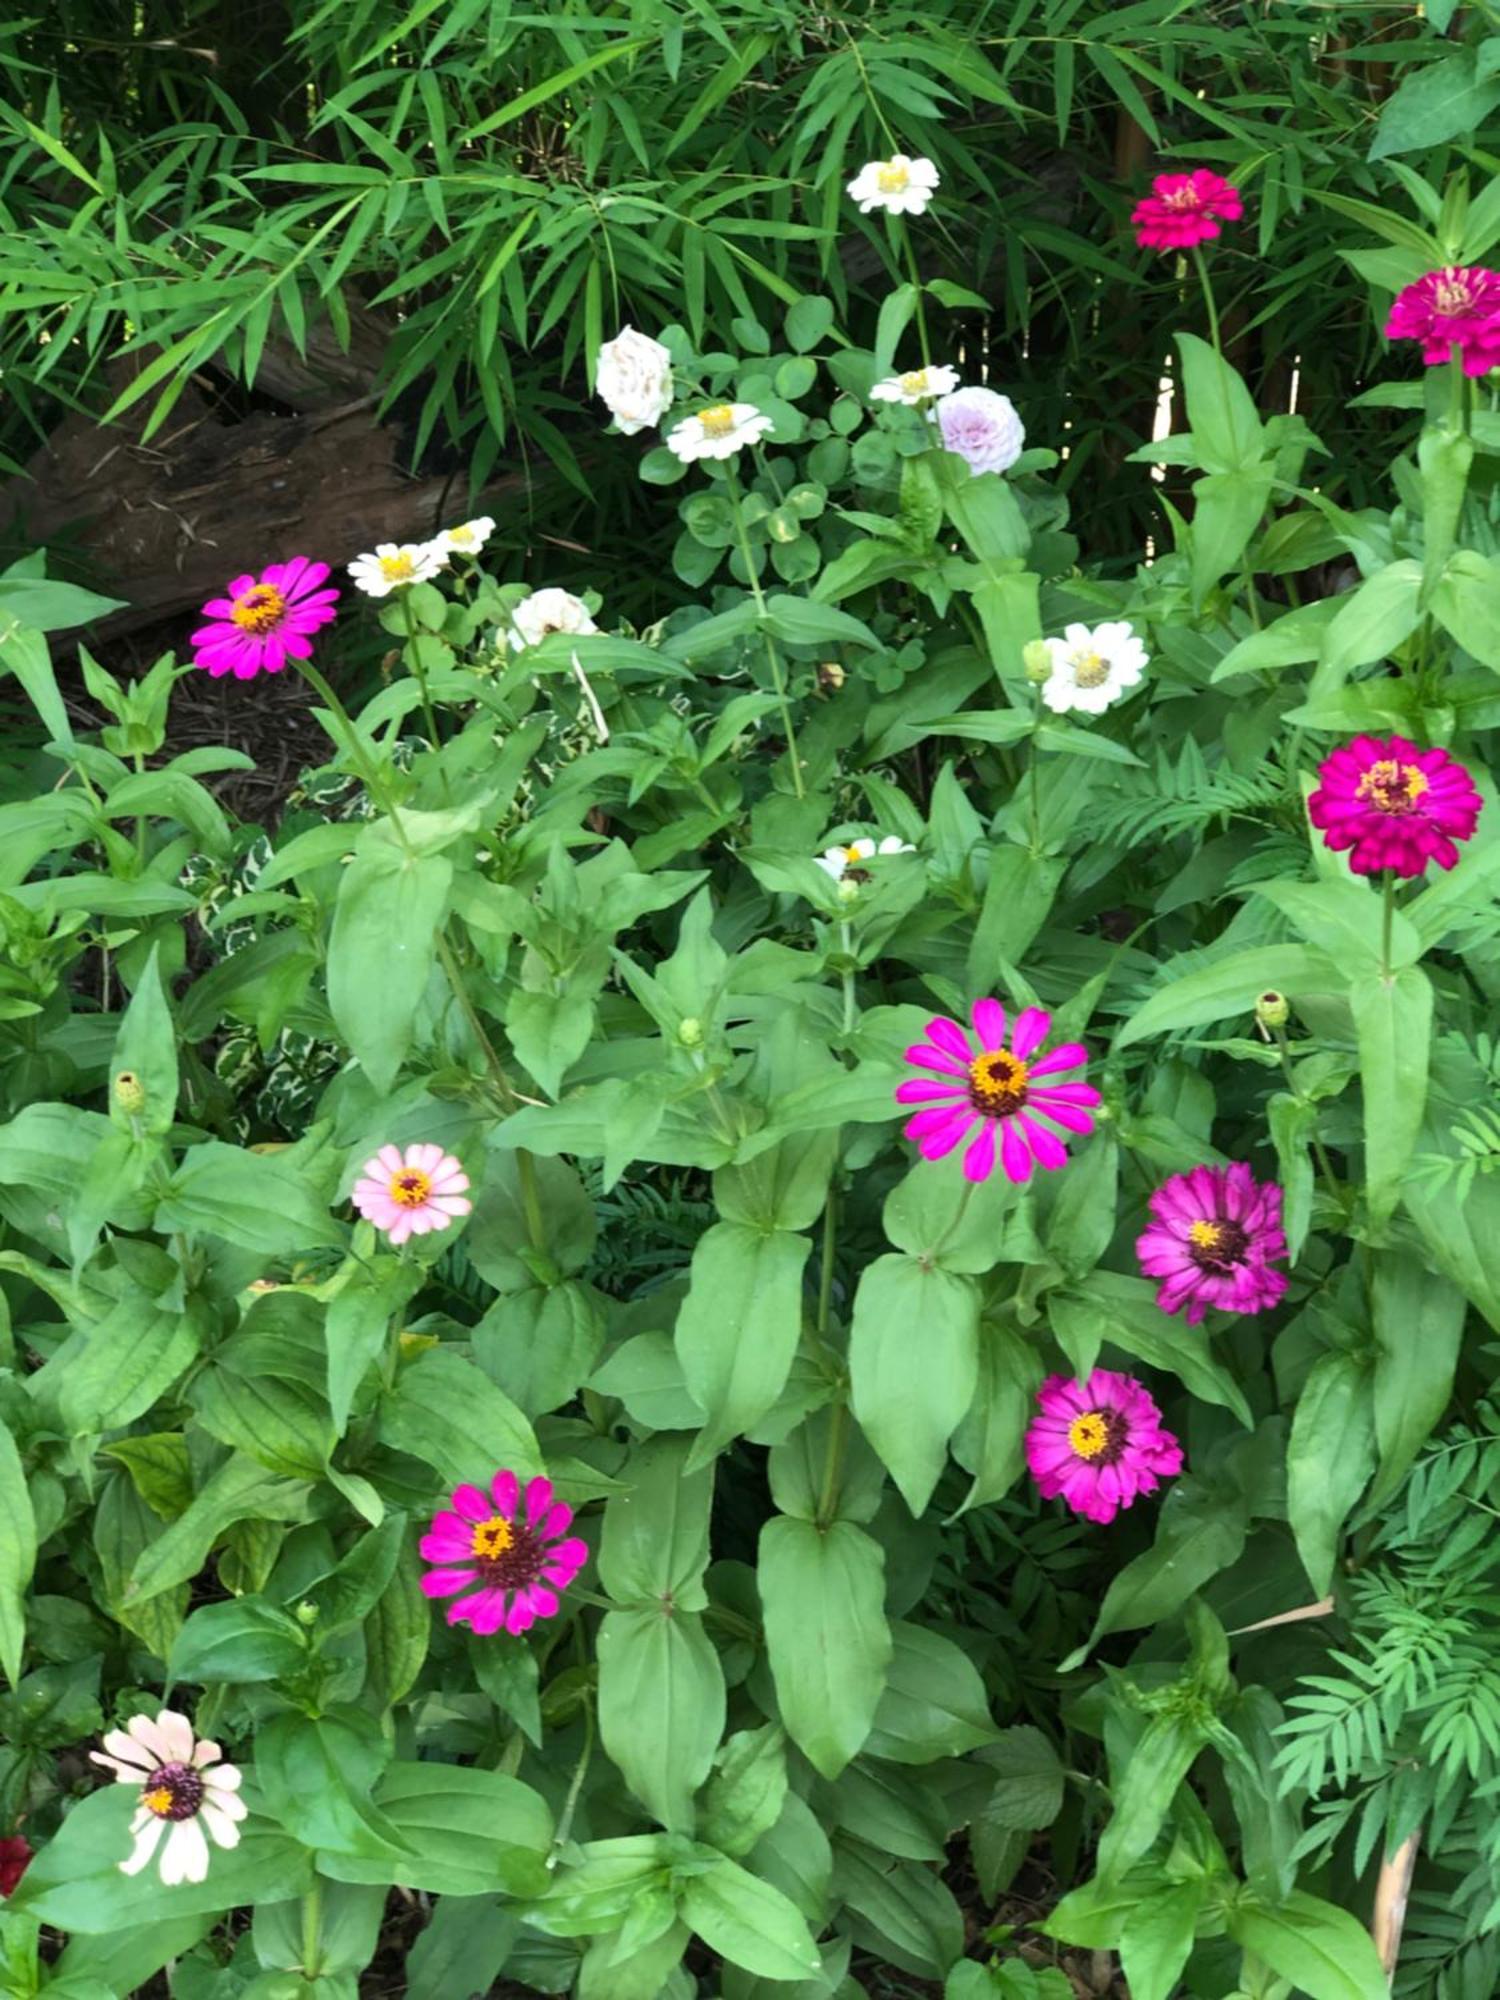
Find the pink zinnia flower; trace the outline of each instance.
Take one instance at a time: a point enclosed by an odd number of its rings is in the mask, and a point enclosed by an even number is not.
[[[1399,735],[1382,741],[1363,734],[1332,752],[1319,768],[1320,786],[1308,797],[1307,810],[1312,823],[1324,831],[1325,844],[1335,852],[1350,850],[1350,868],[1365,876],[1387,868],[1404,877],[1418,876],[1433,859],[1447,871],[1459,860],[1455,841],[1468,839],[1474,832],[1482,801],[1466,769],[1441,749],[1421,750]]]
[[[1460,350],[1464,373],[1479,377],[1500,364],[1500,274],[1483,267],[1448,267],[1428,273],[1402,290],[1394,300],[1385,329],[1387,339],[1411,339],[1421,341],[1423,361],[1429,365],[1447,364],[1455,344]]]
[[[211,622],[192,634],[195,663],[217,678],[229,673],[245,681],[261,672],[279,672],[288,658],[305,659],[312,654],[311,635],[334,618],[338,589],[319,589],[331,572],[328,565],[297,555],[285,563],[270,564],[259,579],[246,572],[229,583],[228,596],[209,600],[202,612]]]
[[[468,1623],[477,1635],[490,1635],[503,1628],[516,1635],[538,1620],[558,1614],[558,1592],[568,1587],[587,1558],[587,1545],[579,1538],[562,1539],[573,1522],[572,1508],[553,1500],[553,1484],[544,1477],[533,1478],[526,1486],[524,1519],[517,1474],[500,1469],[491,1480],[489,1499],[477,1486],[461,1485],[452,1493],[452,1511],[439,1511],[419,1546],[423,1557],[437,1565],[422,1578],[422,1589],[429,1598],[449,1598],[474,1588],[447,1609],[448,1624]]]
[[[34,1853],[26,1838],[20,1834],[0,1839],[0,1899],[9,1898],[19,1884]]]
[[[1282,1227],[1282,1190],[1275,1183],[1256,1183],[1247,1164],[1237,1163],[1225,1169],[1203,1165],[1173,1177],[1151,1195],[1148,1206],[1155,1220],[1137,1239],[1137,1254],[1144,1274],[1161,1279],[1156,1302],[1165,1313],[1176,1313],[1186,1305],[1187,1322],[1198,1325],[1210,1305],[1231,1313],[1256,1313],[1276,1304],[1287,1288],[1287,1276],[1270,1268],[1272,1260],[1286,1257],[1288,1248]]]
[[[1176,252],[1219,237],[1221,222],[1238,222],[1243,215],[1243,199],[1237,187],[1210,169],[1198,169],[1188,173],[1158,175],[1151,183],[1151,192],[1136,205],[1131,218],[1139,248]]]
[[[1150,1393],[1135,1378],[1096,1368],[1084,1382],[1051,1376],[1037,1392],[1039,1412],[1027,1430],[1025,1445],[1028,1465],[1044,1498],[1062,1497],[1071,1509],[1098,1523],[1107,1523],[1140,1494],[1154,1491],[1160,1480],[1179,1473],[1183,1455],[1177,1440],[1163,1428],[1161,1415]]]
[[[1051,1171],[1067,1160],[1065,1146],[1048,1125],[1085,1135],[1094,1129],[1089,1109],[1100,1104],[1099,1092],[1082,1081],[1055,1083],[1049,1079],[1087,1063],[1087,1049],[1080,1043],[1066,1043],[1041,1056],[1036,1055],[1051,1026],[1051,1015],[1034,1007],[1018,1014],[1008,1044],[1006,1012],[995,999],[977,1000],[971,1012],[977,1047],[958,1023],[940,1016],[927,1022],[928,1041],[907,1048],[906,1059],[916,1067],[941,1071],[941,1080],[926,1078],[902,1083],[895,1092],[898,1103],[928,1105],[910,1118],[903,1130],[929,1160],[942,1158],[962,1142],[977,1123],[981,1128],[966,1152],[962,1169],[969,1181],[983,1181],[994,1171],[997,1154],[1009,1180],[1019,1183],[1029,1179],[1035,1163]]]
[[[359,1213],[387,1235],[394,1246],[404,1243],[409,1236],[448,1229],[453,1218],[468,1214],[473,1206],[464,1193],[471,1185],[459,1162],[433,1143],[410,1145],[405,1152],[389,1143],[364,1165],[363,1176],[352,1189],[352,1199]]]

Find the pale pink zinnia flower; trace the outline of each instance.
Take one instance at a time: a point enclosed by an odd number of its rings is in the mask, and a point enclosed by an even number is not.
[[[973,473],[1005,472],[1021,457],[1025,442],[1024,424],[1007,396],[981,386],[969,386],[943,396],[935,405],[934,414],[945,449],[963,458]]]
[[[1464,374],[1477,377],[1500,365],[1500,274],[1486,268],[1449,266],[1429,273],[1404,288],[1394,300],[1385,329],[1387,339],[1413,339],[1421,342],[1423,361],[1430,366],[1448,363],[1454,346],[1460,350]]]
[[[1161,1414],[1149,1392],[1135,1378],[1096,1368],[1085,1381],[1051,1376],[1036,1393],[1039,1412],[1026,1432],[1025,1449],[1029,1468],[1044,1498],[1061,1497],[1072,1510],[1102,1525],[1182,1468],[1182,1451],[1175,1437],[1163,1427]]]
[[[195,663],[217,678],[231,673],[242,681],[282,670],[288,658],[305,659],[312,655],[311,635],[334,618],[338,589],[320,589],[331,572],[328,565],[299,555],[286,562],[269,565],[258,579],[247,572],[230,582],[227,596],[207,601],[201,614],[211,621],[191,635]]]
[[[164,1885],[205,1880],[210,1862],[205,1830],[220,1849],[237,1846],[247,1809],[239,1795],[242,1776],[236,1767],[222,1762],[219,1744],[208,1740],[196,1741],[191,1721],[181,1714],[163,1708],[154,1720],[142,1713],[130,1718],[124,1730],[111,1730],[104,1735],[105,1753],[90,1751],[91,1760],[113,1771],[116,1782],[140,1787],[140,1804],[130,1823],[133,1851],[118,1867],[130,1876],[146,1868],[166,1832],[158,1868]]]
[[[1431,860],[1447,871],[1458,863],[1457,842],[1473,835],[1483,802],[1466,769],[1439,747],[1422,751],[1402,736],[1382,740],[1362,735],[1334,750],[1319,768],[1319,787],[1308,796],[1307,809],[1312,824],[1323,830],[1326,847],[1335,852],[1350,851],[1349,865],[1353,873],[1367,875],[1389,869],[1406,878],[1422,874]]]
[[[1234,185],[1210,169],[1198,169],[1188,173],[1158,175],[1153,179],[1150,194],[1137,203],[1131,218],[1139,248],[1177,252],[1219,237],[1222,222],[1239,222],[1243,213],[1243,197]]]
[[[523,1513],[519,1477],[511,1470],[499,1470],[490,1482],[489,1497],[474,1485],[460,1485],[452,1494],[452,1509],[438,1512],[420,1544],[421,1555],[436,1566],[422,1577],[422,1589],[429,1598],[458,1598],[447,1610],[448,1624],[469,1623],[476,1635],[488,1636],[503,1628],[515,1635],[526,1630],[538,1619],[555,1617],[560,1607],[558,1593],[568,1587],[587,1558],[587,1545],[578,1537],[566,1537],[574,1517],[570,1507],[553,1499],[553,1484],[543,1476],[531,1479],[525,1488]]]
[[[434,1143],[411,1144],[404,1152],[390,1143],[364,1164],[363,1177],[355,1183],[351,1198],[362,1216],[387,1235],[394,1246],[404,1243],[410,1236],[448,1229],[453,1218],[469,1214],[473,1204],[465,1197],[470,1183],[459,1162]]]
[[[940,1079],[907,1080],[896,1088],[897,1102],[927,1106],[911,1117],[903,1130],[929,1160],[943,1158],[980,1126],[965,1154],[962,1170],[969,1181],[984,1181],[999,1162],[1011,1182],[1027,1181],[1035,1164],[1052,1171],[1066,1163],[1065,1145],[1048,1126],[1086,1135],[1094,1129],[1090,1109],[1100,1104],[1099,1092],[1082,1081],[1052,1082],[1059,1073],[1081,1068],[1089,1059],[1082,1043],[1063,1044],[1044,1055],[1037,1054],[1051,1026],[1051,1015],[1032,1007],[1018,1014],[1007,1043],[1007,1016],[999,1002],[985,997],[975,1003],[971,1016],[978,1047],[957,1022],[938,1016],[927,1022],[928,1041],[908,1047],[905,1059],[916,1067],[940,1072]]]
[[[1287,1276],[1271,1268],[1272,1262],[1286,1257],[1288,1248],[1282,1225],[1282,1191],[1276,1183],[1256,1183],[1248,1165],[1237,1162],[1226,1169],[1204,1165],[1172,1177],[1148,1199],[1153,1222],[1137,1239],[1137,1255],[1144,1274],[1161,1280],[1156,1303],[1169,1315],[1185,1307],[1188,1324],[1199,1324],[1210,1306],[1232,1313],[1251,1314],[1275,1305],[1287,1289]]]

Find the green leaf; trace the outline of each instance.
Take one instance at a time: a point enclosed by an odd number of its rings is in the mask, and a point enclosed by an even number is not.
[[[327,997],[334,1021],[378,1093],[392,1089],[411,1040],[416,1013],[433,968],[437,934],[444,918],[453,873],[451,860],[439,853],[409,856],[395,844],[387,822],[379,822],[358,836],[354,858],[342,874],[328,946]]]
[[[1116,1049],[1158,1033],[1209,1024],[1234,1014],[1252,1016],[1257,998],[1264,990],[1279,990],[1295,1002],[1305,996],[1340,993],[1347,984],[1336,964],[1323,953],[1301,945],[1272,945],[1231,954],[1207,965],[1172,976],[1127,1020],[1116,1037]],[[1174,960],[1165,969],[1171,973]]]
[[[677,1319],[674,1338],[686,1386],[706,1415],[691,1463],[711,1458],[733,1438],[751,1430],[782,1392],[802,1331],[802,1276],[811,1247],[810,1238],[783,1230],[763,1231],[736,1221],[717,1222],[701,1237],[693,1253],[691,1284]]]
[[[737,1857],[747,1853],[780,1816],[787,1795],[788,1783],[785,1737],[778,1725],[768,1724],[758,1729],[738,1731],[726,1740],[704,1792],[700,1816],[700,1830],[704,1838],[723,1853]]]
[[[1214,1359],[1201,1331],[1160,1310],[1151,1281],[1095,1270],[1080,1291],[1062,1290],[1052,1293],[1048,1308],[1053,1330],[1080,1377],[1091,1371],[1101,1345],[1111,1345],[1151,1366],[1173,1372],[1197,1398],[1231,1409],[1247,1428],[1253,1425],[1252,1413],[1239,1385]]]
[[[896,1620],[891,1626],[892,1653],[885,1684],[865,1747],[866,1754],[901,1764],[923,1764],[958,1755],[994,1741],[998,1733],[991,1719],[981,1675],[967,1654],[952,1640],[927,1627]]]
[[[1500,81],[1479,79],[1474,48],[1465,48],[1431,63],[1409,69],[1384,105],[1367,155],[1370,161],[1440,145],[1457,138],[1470,139],[1500,102]]]
[[[782,1892],[725,1857],[703,1872],[688,1875],[682,1885],[680,1908],[683,1919],[707,1946],[732,1964],[775,1982],[810,1978],[822,1963],[802,1915]]]
[[[327,1394],[335,1435],[342,1436],[346,1430],[354,1397],[368,1369],[385,1348],[392,1319],[421,1285],[421,1268],[403,1260],[376,1258],[369,1263],[350,1267],[348,1280],[330,1299],[326,1312]]]
[[[693,1824],[693,1796],[706,1779],[723,1732],[726,1708],[723,1669],[698,1615],[666,1601],[653,1606],[608,1612],[601,1622],[597,1640],[599,1730],[602,1744],[637,1798],[670,1831],[687,1832]]]
[[[878,1543],[850,1521],[834,1521],[825,1531],[808,1522],[776,1516],[761,1529],[757,1577],[763,1606],[766,1643],[782,1721],[788,1733],[821,1775],[832,1780],[863,1747],[880,1699],[893,1646],[884,1611],[884,1555]]]
[[[1120,1943],[1121,1962],[1133,2000],[1171,2000],[1193,1947],[1197,1920],[1209,1893],[1206,1880],[1196,1879],[1142,1898],[1126,1920]]]
[[[390,1757],[390,1747],[376,1722],[364,1712],[346,1707],[317,1715],[278,1714],[260,1725],[256,1739],[256,1771],[272,1814],[291,1835],[308,1847],[397,1865],[411,1850],[398,1830],[370,1803],[371,1794]]]
[[[1201,605],[1222,576],[1236,570],[1265,512],[1276,476],[1275,461],[1263,461],[1227,472],[1207,474],[1195,482],[1192,491],[1194,509],[1191,527],[1191,579],[1194,602]]]
[[[1255,884],[1255,888],[1289,918],[1308,943],[1318,946],[1351,972],[1361,966],[1379,966],[1382,954],[1382,916],[1380,895],[1365,884],[1345,879],[1332,879],[1316,883],[1281,881]],[[1397,968],[1416,962],[1423,947],[1417,931],[1401,912],[1395,911],[1390,926],[1390,964]]]
[[[543,1466],[534,1433],[520,1411],[474,1364],[455,1353],[438,1348],[425,1353],[404,1367],[380,1404],[379,1429],[382,1442],[423,1461],[437,1472],[445,1485],[487,1482],[497,1468],[514,1470],[523,1481],[542,1474]]]
[[[543,1799],[527,1785],[501,1772],[438,1761],[410,1762],[390,1762],[374,1788],[373,1802],[383,1822],[401,1838],[404,1855],[393,1863],[349,1853],[319,1854],[319,1871],[343,1882],[399,1883],[432,1895],[463,1897],[486,1895],[498,1888],[512,1896],[536,1896],[547,1884],[546,1860],[552,1841],[552,1817]]]
[[[1106,1880],[1117,1880],[1150,1850],[1164,1824],[1177,1791],[1208,1737],[1202,1722],[1166,1712],[1152,1718],[1131,1751],[1123,1772],[1117,1776],[1113,1788],[1113,1811],[1098,1845],[1097,1862],[1099,1876]]]
[[[33,1509],[19,1453],[10,1431],[0,1422],[0,1664],[13,1687],[20,1681],[26,1624],[25,1595],[33,1573],[37,1551],[37,1537]]]
[[[1421,1127],[1426,1102],[1433,1001],[1432,986],[1420,968],[1409,965],[1388,979],[1377,972],[1355,977],[1348,990],[1357,1036],[1363,1099],[1366,1191],[1372,1221],[1382,1222],[1394,1212]]]
[[[766,602],[765,623],[774,636],[790,644],[812,646],[831,644],[854,644],[878,650],[881,643],[865,624],[849,614],[807,598],[773,595]]]
[[[606,1504],[598,1551],[598,1574],[603,1587],[617,1604],[654,1607],[664,1600],[691,1611],[703,1610],[706,1600],[700,1581],[708,1560],[710,1510],[714,1484],[712,1466],[686,1471],[690,1439],[658,1438],[636,1448],[623,1471],[630,1490],[612,1496]]]
[[[239,1247],[272,1256],[343,1244],[344,1232],[329,1216],[327,1202],[300,1172],[276,1155],[255,1153],[215,1140],[188,1149],[157,1205],[153,1224],[161,1234],[180,1231],[217,1236]]]
[[[1152,1625],[1171,1615],[1207,1582],[1238,1559],[1247,1537],[1247,1512],[1242,1497],[1180,1480],[1171,1487],[1160,1511],[1153,1547],[1126,1564],[1111,1581],[1088,1642],[1090,1648],[1109,1633]]]
[[[166,1309],[151,1301],[139,1287],[129,1285],[118,1303],[90,1331],[82,1352],[68,1359],[58,1380],[56,1401],[60,1420],[69,1434],[97,1433],[126,1426],[146,1414],[194,1361],[199,1352],[199,1328],[195,1316]]]
[[[1388,2000],[1388,1985],[1369,1934],[1351,1913],[1296,1890],[1274,1907],[1245,1896],[1226,1904],[1225,1923],[1234,1940],[1312,2000]]]
[[[983,1751],[983,1763],[997,1773],[994,1787],[984,1808],[984,1816],[1006,1828],[1028,1831],[1046,1828],[1056,1820],[1064,1801],[1065,1772],[1054,1746],[1041,1731],[1028,1725],[1016,1725],[1001,1731],[998,1740]]]
[[[1388,659],[1416,628],[1421,616],[1422,566],[1414,560],[1404,559],[1386,565],[1344,598],[1325,632],[1318,669],[1312,683],[1312,694],[1325,694],[1340,686],[1350,671],[1357,667]]]
[[[1338,598],[1326,598],[1288,612],[1269,625],[1246,634],[1216,665],[1210,679],[1215,683],[1241,674],[1315,661],[1319,657],[1328,625],[1341,607]]]
[[[1365,1359],[1338,1350],[1320,1357],[1308,1376],[1294,1413],[1287,1450],[1288,1513],[1297,1547],[1316,1596],[1328,1593],[1335,1569],[1339,1533],[1375,1465],[1375,1448],[1371,1372]]]
[[[296,1621],[259,1597],[247,1596],[202,1606],[191,1614],[175,1638],[168,1661],[168,1679],[202,1684],[270,1681],[295,1672],[308,1660],[304,1636]]]
[[[855,1296],[849,1353],[852,1405],[863,1431],[892,1474],[913,1514],[922,1513],[947,1461],[947,1442],[970,1408],[978,1379],[978,1289],[970,1279],[931,1267],[908,1255],[885,1255],[865,1267]]]
[[[1240,375],[1207,341],[1186,332],[1175,336],[1181,358],[1184,393],[1198,461],[1209,474],[1226,474],[1258,465],[1264,454],[1264,433],[1254,400]]]
[[[266,1375],[247,1376],[225,1367],[211,1364],[195,1377],[188,1395],[206,1432],[263,1465],[268,1471],[294,1478],[315,1479],[324,1474],[335,1438],[330,1419],[319,1393],[303,1383]]]
[[[171,1129],[176,1115],[178,1072],[176,1031],[158,963],[159,947],[153,947],[131,1001],[121,1021],[111,1063],[112,1088],[110,1114],[115,1124],[124,1130],[163,1136]],[[121,1076],[135,1080],[145,1099],[139,1110],[128,1110],[121,1101]]]
[[[834,324],[835,308],[832,301],[823,296],[809,295],[798,299],[787,311],[784,324],[787,342],[797,353],[805,353],[816,347],[827,335]]]
[[[230,1527],[242,1521],[305,1519],[311,1490],[306,1481],[277,1478],[248,1458],[235,1454],[213,1473],[185,1511],[140,1555],[131,1578],[130,1598],[147,1600],[199,1574],[215,1541]]]
[[[1432,1273],[1409,1250],[1373,1249],[1372,1314],[1376,1348],[1373,1387],[1374,1426],[1379,1465],[1369,1504],[1376,1507],[1397,1490],[1419,1452],[1444,1415],[1451,1397],[1468,1304],[1460,1287]]]

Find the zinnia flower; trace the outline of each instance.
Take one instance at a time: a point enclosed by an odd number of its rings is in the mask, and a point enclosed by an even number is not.
[[[1447,871],[1459,860],[1455,842],[1473,835],[1482,801],[1466,769],[1441,749],[1421,750],[1399,735],[1384,741],[1362,735],[1332,752],[1319,768],[1320,786],[1308,797],[1307,810],[1313,824],[1323,830],[1326,845],[1335,852],[1350,850],[1350,868],[1364,876],[1388,868],[1407,878],[1421,874],[1432,859]]]
[[[0,1899],[8,1898],[19,1884],[33,1855],[33,1850],[24,1835],[0,1838]]]
[[[461,1485],[452,1494],[452,1511],[439,1511],[419,1546],[422,1556],[436,1566],[422,1578],[422,1590],[431,1598],[458,1597],[447,1611],[448,1624],[468,1623],[482,1637],[502,1629],[519,1634],[539,1619],[554,1617],[559,1609],[558,1593],[570,1584],[587,1558],[587,1545],[576,1537],[562,1540],[574,1520],[571,1508],[553,1500],[553,1484],[544,1477],[533,1478],[526,1486],[523,1518],[518,1477],[513,1471],[499,1470],[490,1482],[490,1497],[473,1485]]]
[[[773,429],[773,419],[752,404],[737,402],[708,406],[677,424],[666,438],[667,447],[685,464],[701,459],[726,460],[743,448],[757,443]]]
[[[581,599],[562,589],[553,587],[532,593],[518,604],[511,613],[512,628],[509,635],[509,645],[516,651],[538,644],[551,634],[561,632],[578,635],[594,634],[599,630]]]
[[[860,838],[846,844],[832,846],[814,861],[838,882],[849,872],[855,880],[868,878],[860,864],[876,856],[915,852],[913,845],[902,841],[897,836],[886,836],[878,842],[869,838]]]
[[[439,540],[420,544],[379,544],[373,553],[360,554],[348,566],[351,577],[358,588],[367,595],[379,598],[416,583],[428,581],[448,563],[448,548]]]
[[[1053,1375],[1037,1391],[1038,1413],[1027,1430],[1025,1446],[1028,1465],[1044,1498],[1061,1497],[1071,1509],[1100,1524],[1106,1523],[1141,1494],[1154,1491],[1161,1479],[1176,1475],[1182,1467],[1182,1451],[1175,1437],[1163,1428],[1161,1414],[1149,1392],[1135,1378],[1096,1368],[1084,1382]]]
[[[411,1144],[404,1152],[389,1143],[364,1165],[363,1176],[352,1189],[352,1200],[359,1213],[398,1246],[411,1236],[448,1229],[453,1218],[469,1214],[473,1205],[466,1196],[470,1183],[459,1162],[434,1143]]]
[[[131,1717],[125,1728],[104,1734],[105,1752],[89,1752],[91,1760],[114,1771],[116,1782],[140,1787],[140,1805],[129,1826],[135,1844],[129,1857],[119,1864],[121,1872],[132,1876],[146,1867],[166,1831],[159,1864],[160,1878],[165,1885],[205,1880],[210,1862],[205,1830],[220,1849],[236,1847],[247,1809],[238,1794],[242,1776],[236,1767],[222,1762],[218,1743],[197,1740],[187,1717],[163,1708],[154,1721],[143,1713]]]
[[[1149,658],[1143,644],[1127,621],[1108,621],[1091,629],[1079,622],[1065,625],[1063,637],[1044,640],[1052,669],[1040,688],[1044,704],[1056,713],[1079,712],[1100,714],[1142,677]]]
[[[972,386],[947,394],[935,405],[935,416],[945,449],[962,457],[974,473],[1003,472],[1016,462],[1024,449],[1025,432],[1020,417],[1007,397],[984,387]]]
[[[1063,1044],[1044,1055],[1037,1054],[1052,1024],[1049,1013],[1026,1007],[1016,1018],[1008,1043],[1006,1010],[996,1001],[987,997],[976,1002],[971,1012],[977,1049],[959,1023],[940,1016],[927,1022],[928,1041],[908,1048],[905,1057],[915,1067],[940,1071],[943,1080],[912,1080],[897,1086],[897,1102],[929,1106],[909,1118],[904,1130],[929,1161],[942,1158],[961,1143],[977,1123],[981,1128],[964,1155],[963,1171],[970,1181],[983,1181],[995,1169],[998,1142],[1000,1163],[1011,1182],[1026,1182],[1035,1163],[1050,1171],[1066,1163],[1065,1144],[1048,1128],[1051,1124],[1081,1135],[1093,1131],[1089,1109],[1100,1104],[1099,1092],[1082,1081],[1055,1083],[1049,1079],[1087,1063],[1087,1049],[1080,1043]]]
[[[247,573],[232,580],[226,597],[208,600],[201,614],[212,621],[191,635],[195,663],[217,678],[229,673],[245,681],[261,672],[279,672],[288,658],[305,659],[312,655],[311,635],[333,619],[339,590],[320,588],[331,573],[328,565],[297,555],[286,562],[269,565],[259,579]]]
[[[1225,1169],[1204,1165],[1172,1177],[1151,1195],[1148,1206],[1155,1220],[1137,1239],[1136,1251],[1144,1274],[1161,1280],[1156,1303],[1170,1315],[1185,1307],[1188,1324],[1199,1324],[1210,1306],[1238,1314],[1256,1313],[1275,1305],[1287,1289],[1287,1276],[1271,1268],[1272,1261],[1286,1257],[1289,1248],[1282,1228],[1282,1190],[1274,1183],[1257,1184],[1248,1166],[1238,1162]]]
[[[880,207],[892,213],[919,215],[924,212],[941,178],[931,159],[897,154],[886,160],[867,163],[847,186],[847,194],[859,204],[862,214]]]
[[[434,544],[448,555],[475,556],[481,551],[494,530],[495,522],[492,517],[483,516],[440,532]]]
[[[600,346],[596,370],[596,393],[604,401],[621,433],[628,436],[659,423],[673,401],[674,392],[670,351],[662,343],[626,325],[615,339]]]
[[[1137,203],[1131,218],[1139,247],[1163,251],[1178,251],[1219,237],[1222,222],[1238,222],[1243,215],[1243,200],[1239,189],[1211,169],[1198,169],[1188,173],[1159,175],[1152,181],[1150,194]]]
[[[947,396],[957,388],[959,379],[957,369],[944,365],[935,365],[921,368],[882,380],[874,385],[870,391],[871,400],[899,403],[912,408],[930,398]]]
[[[1385,329],[1387,339],[1412,339],[1422,342],[1422,358],[1427,365],[1446,364],[1455,345],[1460,351],[1464,374],[1482,376],[1500,364],[1500,274],[1486,268],[1450,266],[1427,274],[1403,289],[1394,300]]]

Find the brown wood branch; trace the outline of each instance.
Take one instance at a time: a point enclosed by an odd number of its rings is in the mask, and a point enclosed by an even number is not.
[[[1420,1827],[1413,1831],[1395,1852],[1385,1857],[1377,1881],[1371,1924],[1371,1932],[1388,1984],[1393,1980],[1406,1914],[1408,1901],[1421,1835]]]

